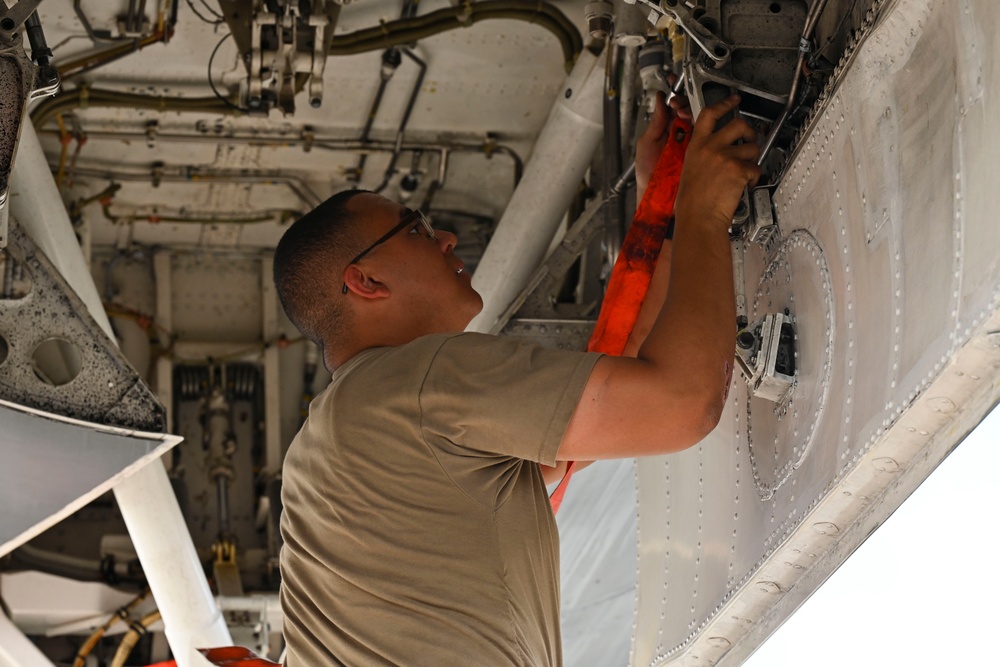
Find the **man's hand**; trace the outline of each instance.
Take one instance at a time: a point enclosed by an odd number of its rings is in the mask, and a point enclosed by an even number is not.
[[[648,125],[636,144],[636,200],[641,201],[650,178],[668,138],[668,130],[676,116],[692,123],[692,114],[688,98],[682,94],[674,95],[670,100],[668,105],[663,94],[658,92],[655,99],[654,110]],[[676,76],[671,74],[670,85],[676,81]]]
[[[730,224],[745,187],[756,182],[760,175],[760,170],[756,163],[759,151],[754,130],[738,116],[717,130],[719,120],[736,109],[739,103],[739,96],[733,95],[725,100],[702,110],[694,127],[691,140],[687,151],[675,208],[677,220],[681,223],[698,219],[723,227]]]
[[[759,151],[753,130],[739,117],[717,130],[720,120],[736,109],[739,99],[735,96],[702,110],[688,143],[675,210],[677,223],[671,259],[669,291],[656,320],[634,358],[606,356],[597,361],[562,440],[556,460],[587,460],[658,454],[681,450],[702,440],[717,424],[724,408],[731,379],[735,330],[735,301],[729,225],[745,186],[760,177],[756,159]]]

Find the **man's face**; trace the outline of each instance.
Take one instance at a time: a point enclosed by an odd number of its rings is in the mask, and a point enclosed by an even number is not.
[[[408,319],[421,334],[461,332],[483,307],[481,296],[471,286],[471,275],[464,270],[464,265],[453,253],[457,238],[450,232],[435,230],[436,239],[428,238],[416,218],[413,225],[407,225],[371,251],[358,263],[376,280],[385,284],[392,294],[388,305],[406,310]],[[361,219],[361,234],[367,245],[374,242],[399,224],[411,211],[400,204],[371,193],[361,193],[350,200],[347,208]]]

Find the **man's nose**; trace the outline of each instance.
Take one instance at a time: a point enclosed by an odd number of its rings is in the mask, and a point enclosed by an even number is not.
[[[457,235],[449,231],[439,230],[435,230],[435,235],[441,249],[441,253],[447,253],[452,250],[457,244]]]

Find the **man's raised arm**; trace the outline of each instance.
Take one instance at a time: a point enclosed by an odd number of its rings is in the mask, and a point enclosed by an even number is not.
[[[743,189],[760,175],[756,163],[758,151],[753,130],[739,117],[718,129],[718,121],[736,108],[739,99],[735,96],[701,111],[688,147],[675,208],[676,219],[669,290],[666,301],[636,358],[603,357],[595,366],[562,441],[557,457],[561,460],[589,460],[659,454],[683,449],[700,441],[716,426],[724,404],[732,374],[735,330],[735,310],[731,256],[728,229]]]

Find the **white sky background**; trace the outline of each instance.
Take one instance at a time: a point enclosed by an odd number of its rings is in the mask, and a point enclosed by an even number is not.
[[[746,663],[743,667],[881,667],[891,665],[914,667],[953,665],[1000,665],[1000,656],[994,642],[1000,629],[1000,437],[1000,408],[996,408],[912,495]]]

